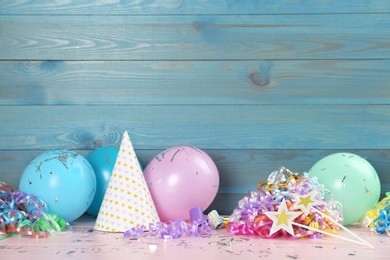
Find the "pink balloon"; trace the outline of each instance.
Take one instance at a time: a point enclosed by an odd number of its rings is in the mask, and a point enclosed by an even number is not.
[[[148,164],[144,171],[144,175],[147,182],[159,216],[162,221],[174,220],[178,219],[189,220],[189,210],[195,207],[200,207],[203,211],[212,203],[217,193],[219,186],[219,176],[217,168],[212,159],[203,151],[197,148],[188,146],[180,146],[171,148],[160,153]]]

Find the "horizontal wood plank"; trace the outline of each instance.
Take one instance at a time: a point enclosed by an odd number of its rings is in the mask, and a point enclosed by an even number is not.
[[[163,149],[178,145],[192,145],[206,149],[388,149],[390,145],[390,105],[294,105],[196,106],[162,106],[154,105],[144,106],[2,106],[0,116],[1,127],[0,132],[0,149],[48,149],[53,148],[88,149],[97,143],[118,143],[124,130],[128,130],[137,148],[144,149]]]
[[[219,170],[220,178],[220,185],[217,197],[210,208],[216,209],[222,214],[230,214],[237,203],[249,190],[256,190],[258,181],[267,177],[272,171],[276,170],[283,165],[293,171],[301,173],[307,171],[320,159],[330,154],[338,152],[348,152],[357,154],[367,159],[373,166],[379,175],[383,194],[390,190],[390,176],[388,172],[390,160],[390,150],[205,150],[212,158],[215,162]],[[4,181],[14,187],[18,187],[20,178],[26,166],[32,159],[46,150],[9,150],[11,151],[0,150],[0,181]],[[144,168],[150,160],[162,150],[148,150],[136,149],[137,155]],[[89,154],[87,150],[77,151],[83,155]]]
[[[162,1],[156,0],[122,1],[63,0],[53,1],[0,1],[0,180],[16,186],[26,164],[35,156],[48,149],[76,149],[84,154],[100,145],[117,145],[124,130],[129,131],[143,165],[163,149],[179,145],[192,145],[206,150],[215,161],[220,171],[221,183],[217,198],[210,208],[216,209],[222,214],[228,214],[249,189],[256,189],[257,182],[282,165],[299,172],[307,171],[316,161],[330,153],[341,151],[353,152],[367,158],[378,172],[382,183],[382,193],[390,190],[390,109],[388,84],[390,80],[390,1],[352,1],[320,0],[305,2],[284,0],[280,1],[253,0],[235,1]]]
[[[99,16],[22,16],[0,15],[0,59],[19,60],[176,60],[281,59],[379,59],[390,58],[390,16],[386,14],[355,14],[351,15],[337,14],[315,16],[307,15],[277,15],[193,16],[108,16],[103,19]]]
[[[107,105],[158,104],[277,104],[390,104],[390,60],[326,60],[304,61],[275,60],[277,61],[4,61],[0,62],[0,105],[73,105],[94,105],[103,104]]]
[[[254,14],[297,13],[301,14],[336,13],[354,13],[371,12],[379,13],[390,12],[390,5],[388,1],[382,0],[368,1],[364,0],[344,1],[333,0],[295,1],[286,0],[278,1],[256,0],[242,0],[238,1],[224,0],[213,1],[195,0],[186,0],[182,1],[178,0],[169,1],[151,0],[130,1],[64,0],[42,0],[38,1],[30,0],[22,1],[0,1],[0,14],[100,14],[104,15],[111,14],[124,14],[128,15],[137,14]]]

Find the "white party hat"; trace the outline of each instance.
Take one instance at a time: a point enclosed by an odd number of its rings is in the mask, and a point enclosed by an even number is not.
[[[156,209],[133,147],[127,131],[123,135],[121,145],[113,171],[94,227],[95,230],[111,232],[123,232],[133,227],[140,227],[144,224],[147,229],[150,223],[155,223],[160,222]]]

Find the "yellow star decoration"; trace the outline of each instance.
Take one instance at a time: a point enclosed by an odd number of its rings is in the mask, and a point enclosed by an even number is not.
[[[316,192],[317,191],[313,190],[312,191],[305,195],[295,195],[295,199],[296,201],[293,206],[292,209],[301,209],[304,214],[307,215],[311,212],[310,211],[311,207],[324,204],[324,202],[320,201],[315,199]]]
[[[264,213],[267,217],[273,221],[269,236],[273,234],[281,229],[282,229],[286,230],[289,234],[294,235],[294,231],[292,226],[293,222],[292,221],[300,215],[303,213],[301,212],[289,211],[287,207],[287,205],[285,200],[284,198],[280,205],[278,211],[274,212],[264,212]]]
[[[305,197],[304,196],[300,197],[300,203],[299,201],[298,205],[303,205],[303,207],[307,208],[309,205],[310,204],[314,202],[311,198],[311,196],[309,195]]]
[[[277,215],[274,216],[276,217],[278,222],[277,221],[277,225],[283,225],[288,226],[288,220],[290,219],[290,215],[286,214],[287,213],[283,210],[281,214]]]

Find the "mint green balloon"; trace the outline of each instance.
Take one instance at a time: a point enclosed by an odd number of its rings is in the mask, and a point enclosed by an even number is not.
[[[319,161],[310,169],[309,174],[310,178],[316,176],[320,184],[322,184],[333,193],[334,200],[340,201],[343,206],[344,225],[350,225],[360,220],[368,210],[374,208],[379,199],[381,188],[379,179],[375,170],[369,162],[363,158],[355,154],[349,153],[335,153],[324,158]]]

